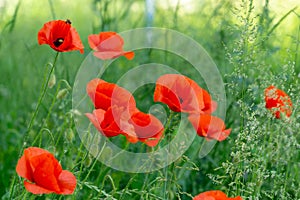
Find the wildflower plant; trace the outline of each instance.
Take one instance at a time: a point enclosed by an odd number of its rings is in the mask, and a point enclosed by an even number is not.
[[[27,20],[19,13],[25,5],[17,4],[11,20],[4,25],[0,19],[0,27],[4,27],[0,35],[0,54],[7,50],[15,50],[0,60],[4,73],[13,69],[14,80],[10,90],[8,84],[0,82],[0,101],[4,100],[3,110],[11,109],[9,116],[0,112],[0,152],[15,151],[8,156],[0,154],[0,193],[3,199],[140,199],[149,200],[182,199],[186,200],[215,199],[299,199],[299,112],[299,27],[290,26],[294,22],[299,23],[299,7],[291,7],[282,14],[277,14],[272,1],[265,1],[260,5],[252,0],[205,2],[198,4],[193,1],[136,1],[96,0],[91,2],[92,8],[72,2],[56,2],[48,0],[49,9],[54,20],[50,21],[41,8],[37,20],[36,27],[29,23],[15,23]],[[10,43],[17,41],[20,26],[26,54],[20,61],[15,51],[21,52],[22,44],[16,49]],[[19,65],[7,68],[13,62],[22,63],[22,78],[17,77]],[[282,35],[284,25],[289,19],[289,37]],[[54,52],[54,61],[45,65],[47,55]],[[43,77],[35,75],[42,64],[45,68]],[[38,38],[30,39],[25,30],[33,32]],[[144,27],[143,16],[147,25],[161,26],[165,28]],[[6,4],[0,3],[0,11],[6,13]],[[73,13],[63,10],[63,18],[60,7],[68,8]],[[35,67],[26,72],[29,65]],[[2,12],[0,18],[6,20]]]

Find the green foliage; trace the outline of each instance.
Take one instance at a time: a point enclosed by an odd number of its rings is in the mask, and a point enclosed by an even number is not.
[[[78,111],[72,109],[71,95],[76,73],[80,64],[89,51],[86,35],[110,30],[118,32],[146,25],[144,17],[144,1],[89,0],[84,3],[80,1],[32,1],[28,0],[29,4],[19,1],[14,5],[0,5],[0,64],[1,68],[0,93],[0,195],[4,199],[69,199],[103,199],[110,200],[141,199],[145,200],[170,199],[190,199],[201,192],[209,190],[222,190],[229,196],[241,195],[245,199],[300,199],[300,167],[299,140],[300,116],[299,112],[300,94],[299,82],[300,66],[299,46],[300,42],[300,14],[299,7],[290,6],[281,16],[271,9],[272,1],[266,0],[262,6],[252,0],[241,0],[234,3],[230,0],[196,2],[191,10],[180,0],[174,5],[168,0],[165,6],[157,1],[153,24],[155,26],[175,29],[191,37],[203,45],[216,63],[224,79],[227,95],[227,106],[226,126],[232,128],[232,133],[228,139],[217,144],[205,158],[198,158],[199,145],[203,139],[197,136],[188,151],[171,165],[154,172],[139,174],[120,172],[106,166],[90,155],[78,136],[75,128],[74,115],[79,115]],[[40,146],[52,152],[59,160],[64,168],[73,172],[78,182],[74,195],[69,196],[47,195],[36,196],[25,191],[22,180],[16,176],[15,168],[22,145],[29,146]],[[51,82],[36,118],[29,132],[26,144],[22,143],[41,90],[43,77],[49,70],[49,66],[55,54],[48,46],[38,46],[36,36],[38,31],[46,21],[50,21],[53,17],[59,19],[70,18],[79,33],[86,48],[84,56],[76,52],[60,54]],[[293,113],[290,119],[276,120],[265,108],[263,90],[272,83],[289,94],[293,102]],[[189,63],[175,55],[157,50],[150,51],[136,50],[136,56],[140,63],[148,63],[149,60],[170,65],[181,73],[193,78],[195,71]],[[111,65],[104,75],[107,81],[115,82],[135,64],[136,60],[128,61],[124,58],[120,58]],[[148,84],[135,91],[134,96],[139,99],[137,107],[146,113],[153,104],[154,84]],[[129,145],[123,137],[111,139],[116,144],[134,152],[151,150],[144,145]],[[175,115],[163,142],[168,142],[168,136],[175,132],[179,116]],[[197,82],[205,88],[205,82],[197,77]],[[108,158],[112,155],[108,150],[102,153]]]

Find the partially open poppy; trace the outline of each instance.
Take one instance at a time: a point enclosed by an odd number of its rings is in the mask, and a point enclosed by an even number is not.
[[[156,117],[151,114],[147,114],[140,111],[138,111],[131,116],[131,124],[133,124],[135,132],[139,140],[147,145],[152,147],[157,145],[163,134],[164,130],[164,128],[162,124]]]
[[[133,59],[134,55],[134,52],[130,51],[124,51],[123,48],[124,42],[122,37],[116,33],[114,32],[101,32],[98,34],[93,34],[88,36],[88,41],[91,48],[95,51],[94,54],[97,57],[103,60],[111,59],[116,58],[120,56],[124,56],[129,60]]]
[[[292,113],[292,102],[290,98],[285,92],[281,90],[276,88],[276,87],[272,85],[265,89],[265,96],[266,108],[270,110],[277,119],[281,118],[283,113],[285,115],[288,117],[290,117]]]
[[[71,25],[71,24],[70,20],[62,21],[64,20],[54,20],[52,21],[46,22],[42,28],[38,33],[38,42],[40,45],[44,44],[48,44],[50,47],[56,51],[61,52],[66,52],[70,51],[79,50],[81,54],[82,53],[84,52],[84,47],[77,32]]]
[[[222,141],[226,139],[229,135],[231,131],[231,129],[225,129],[225,125],[222,119],[219,118],[208,114],[190,114],[188,118],[191,123],[197,132],[198,135],[207,139],[216,139],[214,140]]]
[[[138,139],[133,139],[137,137],[135,137],[134,128],[129,122],[131,116],[127,113],[123,107],[121,107],[114,106],[109,108],[106,111],[102,109],[97,109],[93,111],[93,114],[89,113],[86,113],[86,115],[97,129],[104,135],[107,137],[113,137],[122,134],[126,136],[133,136],[129,138],[132,138],[131,142],[135,141],[136,143]]]
[[[130,92],[123,88],[113,83],[109,83],[101,79],[96,78],[96,79],[91,80],[87,85],[86,89],[87,93],[91,99],[94,104],[95,108],[98,109],[108,110],[109,107],[113,106],[124,107],[128,108],[128,111],[133,112],[136,110],[136,103],[134,98]]]
[[[26,190],[34,194],[46,194],[50,193],[63,194],[65,195],[73,193],[76,187],[76,179],[74,175],[70,172],[66,170],[62,170],[62,168],[59,163],[51,153],[43,149],[35,147],[30,147],[25,149],[22,157],[18,161],[16,168],[18,175],[26,179],[24,183]]]
[[[239,196],[230,198],[231,197],[227,197],[227,195],[221,191],[219,190],[211,190],[213,191],[208,191],[201,193],[193,198],[193,200],[242,200],[242,197]]]
[[[183,75],[177,74],[165,74],[157,79],[156,84],[154,95],[154,102],[160,102],[164,103],[168,105],[170,109],[176,112],[199,113],[209,113],[213,112],[216,108],[216,104],[211,98],[208,92],[199,86],[196,82],[189,78]]]
[[[163,133],[164,128],[160,121],[155,117],[153,115],[144,113],[139,111],[129,116],[124,107],[113,106],[106,111],[102,109],[97,109],[93,111],[93,114],[87,112],[86,115],[97,129],[100,132],[107,137],[113,137],[121,134],[125,136],[128,141],[132,143],[135,143],[139,141],[144,143],[147,145],[152,147],[157,145]]]

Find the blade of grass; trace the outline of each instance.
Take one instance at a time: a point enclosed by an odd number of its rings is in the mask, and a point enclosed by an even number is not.
[[[297,9],[297,6],[293,8],[284,15],[284,16],[280,18],[278,22],[271,28],[267,34],[267,37],[269,37],[272,33],[285,19],[286,18],[293,12]]]

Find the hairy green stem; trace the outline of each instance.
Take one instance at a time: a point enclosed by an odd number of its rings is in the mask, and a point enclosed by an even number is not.
[[[44,78],[40,95],[34,112],[31,118],[28,126],[23,138],[22,148],[20,149],[19,156],[20,157],[27,144],[26,142],[29,136],[29,132],[31,131],[33,124],[37,116],[38,112],[43,100],[48,88],[48,84],[52,73],[53,73],[57,60],[59,53],[58,51],[55,56],[53,64],[52,63],[50,71],[47,77],[46,73],[44,74]],[[16,175],[15,175],[12,182],[10,189],[10,198],[8,199],[12,199],[13,194],[16,181]]]

